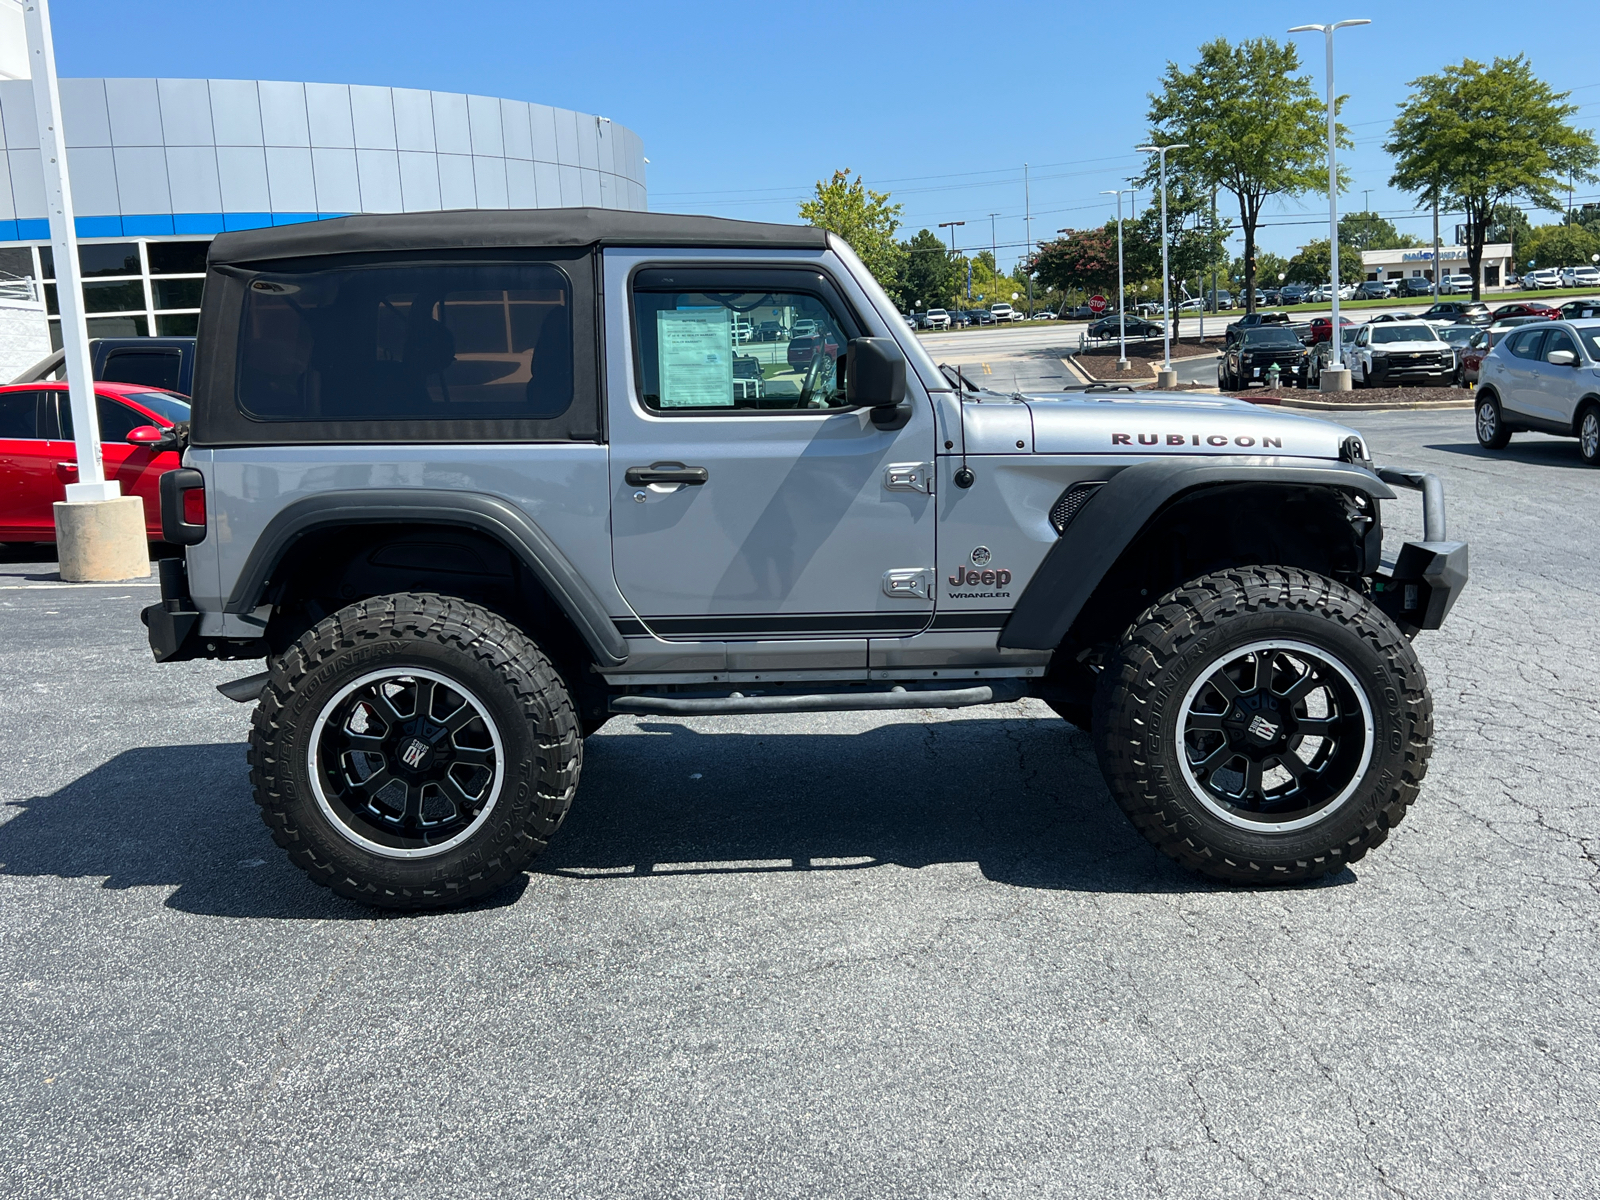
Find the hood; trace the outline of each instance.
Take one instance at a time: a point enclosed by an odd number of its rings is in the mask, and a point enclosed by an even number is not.
[[[1032,413],[1034,453],[1079,454],[1117,454],[1146,457],[1163,454],[1212,455],[1267,454],[1278,456],[1338,459],[1342,442],[1357,431],[1338,424],[1226,397],[1177,393],[1070,393],[1028,393],[1021,397]]]

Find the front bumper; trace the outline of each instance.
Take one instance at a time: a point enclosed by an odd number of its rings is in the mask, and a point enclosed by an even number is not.
[[[1373,598],[1377,606],[1408,633],[1439,628],[1465,586],[1469,576],[1468,544],[1447,539],[1442,483],[1431,473],[1379,466],[1373,469],[1380,479],[1391,485],[1423,493],[1424,541],[1403,543],[1395,560],[1383,562],[1373,580]]]
[[[1394,385],[1415,382],[1434,382],[1451,378],[1454,373],[1454,357],[1447,361],[1429,358],[1421,360],[1391,359],[1386,360],[1374,359],[1369,374],[1372,383],[1376,385]]]

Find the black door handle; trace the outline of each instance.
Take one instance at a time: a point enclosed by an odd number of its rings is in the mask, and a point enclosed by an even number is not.
[[[685,466],[680,463],[661,462],[647,467],[635,466],[626,469],[624,479],[629,486],[641,486],[651,484],[673,484],[702,485],[708,481],[708,472],[706,468]]]

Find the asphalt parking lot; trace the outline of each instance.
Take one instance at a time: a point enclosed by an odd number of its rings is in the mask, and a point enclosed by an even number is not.
[[[1524,435],[1496,456],[1475,447],[1469,411],[1366,415],[1360,423],[1379,459],[1436,470],[1445,479],[1453,531],[1472,541],[1473,580],[1446,629],[1418,640],[1436,702],[1437,747],[1421,800],[1385,846],[1322,885],[1282,891],[1212,887],[1158,857],[1107,798],[1087,739],[1033,702],[951,713],[615,720],[587,744],[584,786],[566,827],[525,883],[468,912],[385,918],[335,899],[290,868],[254,812],[243,765],[248,711],[211,690],[250,667],[151,664],[136,614],[154,588],[50,586],[53,564],[25,554],[0,563],[0,1123],[0,1195],[11,1197],[1132,1197],[1531,1197],[1592,1195],[1600,1183],[1600,810],[1596,804],[1600,474],[1580,466],[1575,443]],[[1417,533],[1418,506],[1404,498],[1385,513],[1395,534]]]

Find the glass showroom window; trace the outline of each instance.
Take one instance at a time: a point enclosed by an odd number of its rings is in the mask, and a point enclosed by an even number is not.
[[[89,337],[192,336],[196,333],[208,241],[127,241],[79,243],[79,257],[85,312]],[[43,281],[53,347],[61,346],[59,308],[52,250],[48,245],[37,248],[38,278]]]

